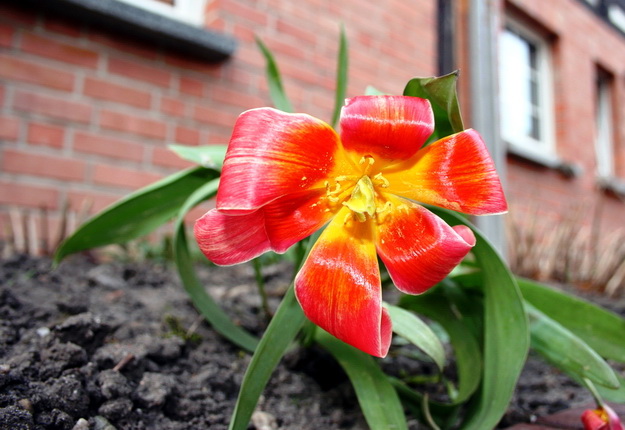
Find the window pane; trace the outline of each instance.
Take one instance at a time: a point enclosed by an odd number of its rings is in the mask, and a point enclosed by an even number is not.
[[[611,87],[609,78],[601,73],[597,81],[596,92],[596,126],[597,130],[596,141],[597,173],[599,177],[606,178],[612,177],[614,173],[613,154],[613,141],[612,114]]]
[[[501,36],[500,43],[500,76],[502,132],[504,136],[523,137],[529,137],[535,140],[537,144],[541,144],[540,139],[544,137],[541,132],[542,122],[541,109],[541,82],[538,47],[532,42],[512,30],[506,29]]]

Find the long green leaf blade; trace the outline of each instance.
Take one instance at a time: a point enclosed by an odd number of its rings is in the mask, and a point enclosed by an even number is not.
[[[617,374],[616,376],[619,383],[619,389],[612,389],[599,385],[595,387],[603,399],[607,401],[618,403],[625,403],[625,378]]]
[[[404,295],[400,302],[400,306],[425,316],[439,323],[448,334],[454,351],[458,373],[458,392],[452,402],[457,403],[465,402],[477,389],[481,381],[483,364],[480,346],[466,321],[467,317],[456,310],[454,303],[449,301],[445,296],[436,291],[418,296]]]
[[[568,329],[579,337],[604,358],[625,362],[625,319],[607,310],[581,299],[526,279],[519,278],[518,282],[524,297],[531,304],[557,322]]]
[[[246,430],[251,417],[259,398],[273,371],[291,343],[306,321],[306,318],[295,296],[293,284],[292,283],[261,339],[256,349],[244,376],[231,421],[228,430]],[[300,266],[307,256],[320,234],[321,230],[311,236],[308,240],[308,248],[299,256],[299,261],[296,261],[296,266]]]
[[[432,358],[442,372],[445,362],[445,356],[444,349],[439,339],[429,326],[414,314],[402,308],[386,304],[385,307],[388,311],[392,321],[394,332],[412,343]]]
[[[479,430],[494,428],[505,412],[528,353],[529,345],[529,333],[528,322],[520,292],[514,277],[502,259],[485,237],[461,216],[450,211],[438,208],[429,208],[451,225],[464,224],[471,227],[477,239],[473,252],[482,271],[484,302],[484,373],[479,397],[468,414],[463,430]]]
[[[305,322],[305,317],[295,297],[294,290],[291,286],[270,323],[259,344],[245,373],[237,401],[229,427],[230,430],[246,430],[259,398],[272,373],[289,346]]]
[[[194,146],[174,144],[169,144],[168,148],[181,158],[192,162],[201,166],[218,170],[222,168],[227,148],[227,145],[210,145]]]
[[[248,351],[253,352],[258,343],[258,339],[240,327],[234,324],[230,318],[206,291],[204,287],[197,277],[193,265],[193,260],[190,254],[186,235],[184,219],[189,210],[201,202],[216,195],[219,179],[214,179],[196,190],[187,200],[180,210],[175,226],[173,245],[175,263],[183,285],[196,308],[215,330],[235,344]]]
[[[525,304],[530,318],[531,346],[555,366],[569,373],[575,374],[581,378],[587,378],[598,384],[614,389],[619,388],[619,382],[610,366],[591,348],[579,338],[561,325],[531,305]]]
[[[437,426],[444,429],[452,428],[452,427],[458,419],[458,415],[462,405],[459,403],[449,404],[428,400],[428,408],[432,418]],[[410,408],[414,415],[422,422],[426,420],[423,408],[424,401],[426,400],[425,396],[413,390],[402,381],[396,378],[390,377],[389,379],[406,406]]]
[[[316,338],[320,345],[330,352],[346,372],[353,386],[363,413],[368,424],[371,429],[400,430],[408,428],[401,403],[395,389],[374,359],[370,356],[348,345],[332,336],[319,328]]]
[[[341,26],[340,40],[337,63],[337,75],[336,79],[335,102],[331,125],[335,128],[339,119],[341,110],[345,100],[347,87],[348,75],[348,44],[344,26]]]
[[[285,112],[293,112],[293,108],[287,96],[282,83],[282,79],[276,62],[272,53],[262,41],[262,40],[257,37],[256,42],[264,57],[266,62],[266,76],[272,101],[275,107]]]
[[[195,167],[169,176],[129,195],[110,206],[83,224],[69,237],[60,245],[55,254],[54,263],[58,264],[68,255],[85,250],[111,244],[123,243],[147,234],[174,217],[189,195],[196,189],[219,175],[218,171],[201,167]]]

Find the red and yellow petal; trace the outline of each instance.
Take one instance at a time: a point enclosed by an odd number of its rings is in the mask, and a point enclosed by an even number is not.
[[[305,314],[311,321],[341,340],[371,355],[382,357],[386,356],[390,345],[391,335],[391,322],[387,312],[381,305],[381,290],[379,270],[373,238],[372,223],[351,220],[351,211],[344,207],[328,226],[312,249],[307,259],[295,280],[295,292]]]
[[[242,215],[228,215],[216,209],[212,209],[196,221],[194,228],[195,237],[200,249],[209,260],[218,265],[230,265],[248,261],[271,249],[271,244],[265,230],[263,211],[257,211]]]
[[[428,100],[415,97],[399,96],[359,96],[347,100],[342,110],[340,122],[341,130],[341,139],[346,150],[355,152],[356,154],[372,156],[376,161],[380,160],[382,164],[388,164],[396,161],[409,159],[420,149],[434,130],[434,119],[432,109]]]
[[[281,196],[315,187],[323,186],[323,182],[329,178],[330,174],[340,163],[342,151],[338,135],[328,124],[311,116],[303,114],[292,114],[269,108],[260,108],[242,113],[235,125],[225,158],[217,200],[217,208],[222,211],[233,213],[244,213],[257,209]]]
[[[618,416],[612,408],[607,405],[604,405],[594,410],[586,410],[582,413],[581,420],[584,426],[584,430],[623,430],[623,426]]]
[[[420,150],[412,160],[393,167],[388,171],[382,172],[390,185],[387,191],[417,201],[473,215],[497,214],[507,212],[507,203],[493,162],[480,135],[474,130],[469,129],[442,139]]]
[[[195,225],[195,234],[199,247],[209,260],[220,265],[230,265],[247,261],[267,251],[272,250],[278,253],[283,253],[294,244],[318,230],[331,218],[332,214],[324,203],[325,190],[316,189],[288,195],[277,199],[257,210],[246,214],[231,214],[214,209],[210,211],[198,220]]]
[[[384,263],[395,285],[400,291],[410,294],[421,294],[445,278],[461,261],[475,244],[475,238],[468,227],[461,226],[452,228],[441,219],[423,207],[410,201],[389,196],[389,200],[392,205],[387,212],[378,215],[377,242],[377,252]]]
[[[273,250],[279,253],[283,253],[295,243],[317,231],[332,218],[333,213],[326,204],[325,195],[325,190],[314,189],[303,192],[291,194],[280,198],[268,204],[262,208],[265,218],[265,229]]]

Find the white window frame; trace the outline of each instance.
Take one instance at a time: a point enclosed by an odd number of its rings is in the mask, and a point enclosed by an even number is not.
[[[606,73],[599,71],[597,76],[596,93],[596,134],[595,141],[596,163],[596,173],[599,180],[609,180],[615,177],[614,148],[614,137],[612,81]]]
[[[550,43],[539,32],[534,31],[511,18],[507,18],[501,36],[507,31],[514,33],[535,47],[538,85],[538,110],[539,126],[538,130],[539,140],[526,134],[517,134],[505,129],[505,102],[503,98],[505,78],[503,76],[504,69],[501,63],[499,68],[500,78],[500,101],[502,121],[501,133],[503,140],[507,143],[509,151],[549,166],[557,166],[560,162],[557,156],[556,150],[554,126],[553,77],[552,55]],[[502,56],[503,44],[500,38],[500,62]]]
[[[117,0],[154,13],[179,21],[199,27],[204,26],[204,17],[207,0],[175,0],[173,5],[153,0]]]

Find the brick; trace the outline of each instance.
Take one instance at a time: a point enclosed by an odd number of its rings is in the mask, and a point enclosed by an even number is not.
[[[21,111],[36,113],[54,118],[84,123],[88,123],[91,119],[92,109],[88,104],[66,100],[61,98],[50,96],[46,96],[28,92],[20,91],[15,93],[14,102],[14,108]]]
[[[184,169],[193,166],[194,164],[188,161],[181,158],[169,149],[162,147],[157,147],[153,149],[152,158],[151,162],[155,165],[169,168]]]
[[[14,27],[9,26],[5,24],[0,24],[0,46],[5,47],[10,47],[12,44],[15,30]]]
[[[219,63],[212,63],[191,58],[187,55],[170,52],[164,52],[164,59],[166,64],[173,66],[179,69],[201,73],[213,77],[219,77],[223,66]]]
[[[0,115],[0,140],[18,141],[19,136],[20,126],[20,122],[18,118]]]
[[[13,80],[39,85],[61,90],[71,91],[74,86],[74,74],[60,69],[46,66],[27,60],[6,55],[0,54],[0,77]]]
[[[6,172],[28,175],[48,177],[54,179],[80,181],[84,180],[85,168],[85,164],[81,161],[46,155],[9,149],[5,149],[3,153],[2,162],[2,170]]]
[[[100,31],[99,29],[90,28],[88,39],[94,42],[108,47],[118,51],[151,60],[154,60],[158,58],[160,54],[159,50],[155,49],[154,45],[148,43],[144,43],[138,40],[131,40],[125,37],[121,39],[117,33],[104,30]]]
[[[220,125],[231,128],[233,127],[239,114],[233,114],[229,113],[224,110],[212,107],[212,106],[197,105],[194,109],[193,118],[197,121],[213,125]]]
[[[247,25],[235,24],[233,26],[232,35],[238,40],[245,42],[253,42],[257,34],[255,29]]]
[[[100,114],[100,125],[105,128],[118,131],[135,134],[151,138],[163,140],[166,138],[167,128],[166,124],[163,122],[143,117],[118,112],[109,110],[103,110]]]
[[[138,59],[133,61],[114,57],[110,57],[108,61],[108,68],[109,72],[144,82],[148,82],[163,87],[170,87],[172,80],[172,73],[164,70],[162,68],[150,65],[140,61]]]
[[[200,133],[198,129],[179,126],[175,130],[175,141],[179,143],[191,145],[200,145]]]
[[[314,46],[317,42],[317,37],[313,31],[306,30],[299,26],[294,25],[291,23],[283,19],[278,19],[277,23],[277,27],[278,33],[291,36],[295,38],[299,41]]]
[[[87,209],[90,214],[98,213],[109,206],[114,203],[122,197],[122,193],[117,194],[97,192],[92,190],[86,191],[71,190],[67,194],[67,200],[69,205],[74,211],[79,212],[85,211]]]
[[[142,171],[136,169],[119,167],[105,164],[99,164],[95,166],[93,177],[93,180],[96,184],[112,186],[131,190],[135,190],[146,186],[162,178],[162,176],[153,173]]]
[[[204,87],[205,87],[204,83],[200,80],[188,77],[180,77],[180,92],[188,94],[197,97],[204,97]]]
[[[121,139],[104,136],[100,134],[95,134],[79,131],[74,134],[73,145],[74,150],[81,152],[109,157],[114,158],[139,162],[143,160],[144,152],[144,145]]]
[[[10,205],[33,207],[39,208],[43,206],[49,209],[56,209],[58,205],[59,192],[55,188],[27,185],[14,182],[8,182],[0,181],[0,203]]]
[[[88,96],[104,100],[122,103],[141,108],[149,108],[151,104],[151,96],[149,92],[135,89],[124,85],[115,84],[108,81],[94,78],[86,78],[84,85],[84,94]]]
[[[0,16],[3,20],[7,21],[11,21],[29,26],[31,26],[35,24],[37,20],[37,14],[32,12],[32,10],[28,10],[22,7],[16,7],[12,5],[2,4],[0,7]]]
[[[251,23],[256,24],[260,27],[265,27],[268,23],[268,14],[253,7],[243,4],[239,1],[229,0],[222,0],[220,3],[220,12],[231,14],[237,17],[237,21],[242,20],[247,21]]]
[[[28,126],[28,132],[27,141],[32,144],[38,145],[42,145],[56,148],[60,148],[63,146],[65,135],[65,129],[59,126],[41,123],[31,122]]]
[[[259,107],[268,105],[266,101],[260,97],[249,94],[239,88],[227,88],[220,86],[216,86],[211,89],[211,94],[214,101],[227,105],[239,107],[243,109],[247,109]]]
[[[185,115],[186,106],[183,102],[178,99],[174,98],[166,97],[162,97],[161,101],[160,110],[164,113],[170,115],[181,117]]]
[[[71,37],[78,38],[82,33],[82,26],[80,21],[75,19],[68,18],[68,19],[57,17],[45,16],[43,25],[46,30],[49,31]]]
[[[75,44],[63,43],[52,38],[30,33],[26,33],[22,35],[21,43],[21,47],[24,51],[63,62],[79,66],[90,68],[94,68],[98,65],[99,56],[97,52],[93,50],[76,46]]]

